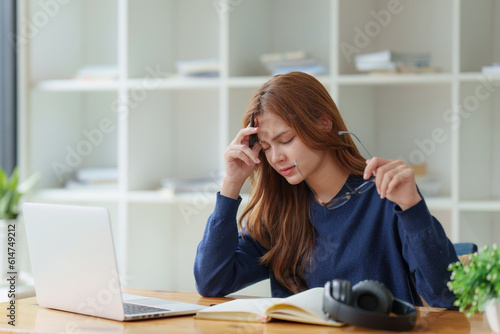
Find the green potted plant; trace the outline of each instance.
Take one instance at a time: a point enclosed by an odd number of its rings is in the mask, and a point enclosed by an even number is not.
[[[9,178],[7,174],[1,167],[0,170],[0,220],[12,220],[17,219],[19,212],[19,201],[23,195],[27,193],[38,181],[40,177],[38,173],[31,176],[23,182],[19,184],[19,175],[17,167],[16,167]]]
[[[10,176],[0,167],[0,244],[2,247],[0,254],[1,275],[5,275],[9,271],[6,266],[8,265],[7,259],[9,251],[7,245],[15,246],[17,239],[16,227],[15,226],[20,212],[19,203],[21,197],[29,191],[38,181],[40,177],[39,173],[34,174],[21,183],[19,183],[19,175],[18,170],[16,167]],[[9,242],[9,240],[13,241],[15,242]]]
[[[453,304],[459,307],[460,312],[465,312],[468,317],[472,316],[476,312],[484,312],[493,331],[500,333],[500,249],[495,245],[490,246],[485,246],[475,253],[470,256],[470,262],[463,266],[460,261],[449,265],[448,270],[452,272],[448,288],[454,293],[457,298]]]

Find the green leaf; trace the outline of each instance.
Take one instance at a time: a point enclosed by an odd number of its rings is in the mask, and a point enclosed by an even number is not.
[[[19,178],[18,168],[16,166],[13,171],[10,177],[10,182],[9,180],[8,188],[14,191],[16,190]]]
[[[491,247],[486,247],[481,248],[480,252],[471,257],[471,262],[466,266],[463,267],[460,263],[452,264],[447,269],[452,272],[448,285],[449,289],[454,293],[457,299],[454,303],[462,312],[467,311],[468,316],[477,311],[482,312],[485,304],[489,299],[497,297],[500,293],[500,280],[498,276],[500,272],[500,250],[494,245]]]
[[[10,219],[11,211],[11,206],[10,208],[12,198],[13,196],[13,192],[9,191],[7,191],[0,200],[0,219]]]
[[[1,167],[0,170],[0,190],[2,190],[4,189],[6,184],[7,184],[7,176],[3,169]]]
[[[18,190],[19,193],[24,194],[26,193],[33,188],[36,183],[41,179],[41,173],[35,173],[29,177],[19,185]]]
[[[4,195],[6,191],[8,181],[6,173],[4,172],[2,168],[0,168],[0,197],[1,199]]]
[[[38,182],[40,178],[39,172],[31,176],[19,186],[19,172],[17,166],[13,171],[10,177],[8,177],[4,170],[0,167],[0,219],[16,219],[19,213],[18,206],[20,198]]]

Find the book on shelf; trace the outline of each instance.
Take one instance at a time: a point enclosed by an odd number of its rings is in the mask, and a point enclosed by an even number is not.
[[[118,67],[115,65],[88,65],[84,66],[78,70],[73,78],[77,80],[116,80],[118,77]]]
[[[440,71],[440,69],[436,67],[413,67],[407,66],[405,67],[397,67],[393,69],[383,69],[371,70],[367,71],[368,74],[373,75],[380,75],[401,74],[410,74],[431,73],[435,73]]]
[[[328,73],[328,69],[312,57],[308,56],[306,52],[300,50],[298,51],[294,51],[279,53],[264,54],[260,56],[260,61],[271,74],[272,75],[283,74],[295,71],[304,72],[313,75],[320,75]]]
[[[109,168],[83,168],[77,169],[74,173],[73,179],[70,179],[65,182],[65,189],[92,190],[98,190],[117,189],[118,185],[118,175],[119,173],[117,167],[113,167]]]
[[[397,67],[395,63],[393,62],[370,62],[368,63],[356,63],[356,69],[361,72],[378,71],[392,71],[396,72],[397,71]]]
[[[355,55],[355,65],[357,70],[361,72],[383,71],[390,72],[390,71],[397,72],[411,73],[432,72],[436,72],[437,68],[430,66],[431,57],[430,53],[416,53],[406,52],[404,53],[387,50],[382,50],[384,51]]]
[[[305,51],[303,50],[299,50],[295,51],[285,52],[274,53],[262,54],[260,57],[260,61],[265,64],[266,63],[279,62],[284,61],[288,61],[301,60],[306,58],[307,56]]]
[[[161,180],[161,186],[160,190],[165,193],[172,195],[182,193],[212,192],[217,192],[221,185],[222,179],[219,173],[210,173],[209,175],[201,177],[185,178],[165,178]]]
[[[303,58],[305,59],[291,60],[284,60],[269,62],[263,63],[267,70],[272,71],[274,68],[279,67],[297,67],[312,66],[317,65],[317,61],[311,58]]]
[[[400,62],[406,62],[416,64],[421,64],[424,66],[428,66],[430,62],[431,57],[430,53],[420,52],[422,53],[408,52],[396,52],[389,50],[384,50],[377,52],[371,53],[359,54],[355,56],[355,61],[362,63],[367,63]]]
[[[313,64],[315,65],[297,66],[286,66],[274,67],[271,72],[271,75],[284,74],[292,72],[303,72],[312,75],[323,75],[328,74],[328,69],[324,66],[320,64]]]
[[[96,183],[117,182],[119,174],[118,168],[114,167],[107,168],[83,168],[75,170],[75,179],[81,182]]]
[[[326,314],[322,311],[322,307],[324,288],[314,288],[285,298],[260,298],[238,299],[209,307],[197,312],[196,317],[198,319],[256,322],[268,322],[274,319],[296,322],[328,326],[341,326],[345,324],[329,319]]]
[[[178,75],[184,77],[218,77],[220,72],[220,63],[218,59],[214,58],[210,58],[206,59],[186,60],[180,60],[176,62],[176,66]]]
[[[65,189],[72,190],[87,190],[98,191],[96,190],[103,191],[118,190],[118,183],[116,182],[98,183],[88,183],[70,179],[66,181],[64,185]]]
[[[500,74],[500,63],[493,63],[493,65],[489,66],[483,66],[482,69],[482,73],[485,74]]]

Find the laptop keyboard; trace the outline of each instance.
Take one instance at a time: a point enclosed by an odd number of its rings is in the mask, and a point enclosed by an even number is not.
[[[154,307],[135,304],[128,303],[124,303],[124,307],[125,315],[130,315],[146,313],[153,313],[166,312],[170,311],[169,309],[159,308]]]

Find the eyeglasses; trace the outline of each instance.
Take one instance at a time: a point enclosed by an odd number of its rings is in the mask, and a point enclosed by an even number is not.
[[[343,195],[339,197],[334,198],[326,203],[322,202],[321,205],[325,206],[328,210],[332,210],[340,207],[348,202],[353,195],[361,195],[367,191],[374,186],[375,175],[371,177],[359,186],[352,191],[348,191]],[[341,135],[345,134],[349,134],[355,138],[361,145],[367,153],[370,158],[372,158],[371,155],[363,144],[355,134],[347,131],[339,131],[338,134]],[[316,198],[318,198],[317,193],[313,190],[300,170],[297,163],[297,161],[295,158],[294,162],[297,169],[300,174],[309,188]]]

